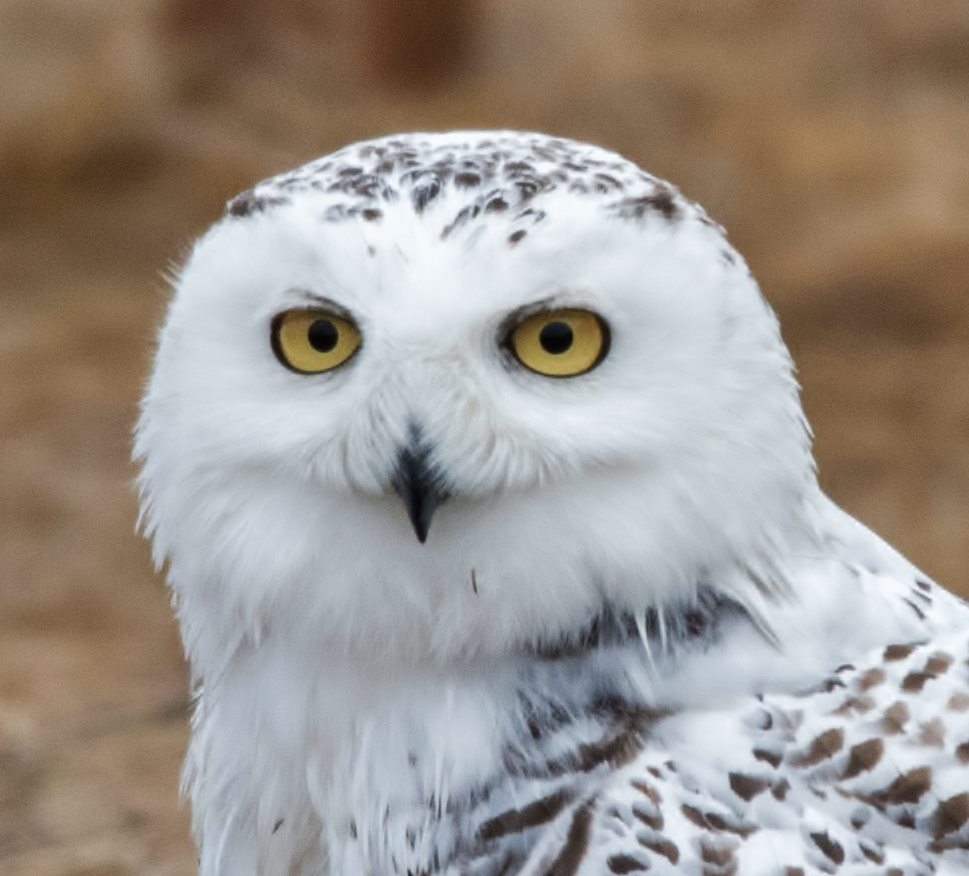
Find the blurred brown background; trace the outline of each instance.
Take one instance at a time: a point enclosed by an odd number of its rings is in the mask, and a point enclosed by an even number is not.
[[[401,129],[498,126],[541,129],[600,142],[671,179],[725,224],[777,309],[800,370],[824,483],[833,496],[942,581],[969,594],[969,157],[969,4],[956,0],[919,5],[902,0],[773,2],[674,0],[478,0],[279,0],[0,0],[0,422],[0,872],[7,874],[188,874],[194,870],[186,820],[177,807],[177,773],[186,735],[185,672],[163,585],[152,572],[146,547],[135,536],[128,439],[166,293],[161,274],[237,189],[351,140]]]

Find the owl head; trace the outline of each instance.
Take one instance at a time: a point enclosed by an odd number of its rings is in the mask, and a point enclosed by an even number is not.
[[[749,601],[784,588],[783,548],[812,534],[810,506],[817,487],[798,391],[776,321],[744,263],[713,221],[671,187],[608,150],[539,134],[476,132],[396,136],[357,144],[260,184],[229,202],[225,216],[198,241],[176,279],[136,433],[144,523],[173,586],[189,653],[198,662],[266,635],[291,637],[324,654],[353,654],[377,660],[451,660],[506,653],[569,637],[604,611],[635,613],[687,598],[703,583]]]

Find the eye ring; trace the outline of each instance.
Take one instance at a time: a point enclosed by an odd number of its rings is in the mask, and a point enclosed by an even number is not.
[[[361,331],[351,319],[324,308],[296,308],[278,313],[271,322],[270,341],[274,355],[283,366],[294,372],[305,375],[325,373],[346,364],[356,353],[362,344]]]
[[[550,378],[569,378],[588,373],[600,364],[609,352],[611,337],[608,324],[599,314],[580,308],[556,308],[529,313],[515,323],[507,334],[505,345],[518,363],[531,372]]]

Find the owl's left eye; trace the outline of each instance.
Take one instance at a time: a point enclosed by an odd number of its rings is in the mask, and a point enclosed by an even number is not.
[[[351,320],[323,309],[307,308],[284,311],[273,319],[271,329],[271,342],[273,351],[281,363],[291,370],[304,374],[315,374],[329,371],[345,363],[354,355],[361,343],[361,332]]]
[[[573,307],[541,311],[527,316],[513,328],[508,338],[508,344],[516,359],[529,370],[547,377],[571,377],[581,375],[595,368],[607,354],[609,346],[609,332],[605,321],[593,312]]]

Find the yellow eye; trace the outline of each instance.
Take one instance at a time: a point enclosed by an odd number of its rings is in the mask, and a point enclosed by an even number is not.
[[[605,322],[597,315],[589,311],[578,309],[560,309],[540,312],[527,317],[512,330],[509,341],[513,353],[520,363],[530,370],[549,377],[570,377],[586,373],[598,365],[609,350],[609,333]]]
[[[277,315],[272,322],[271,339],[273,351],[282,364],[294,371],[305,374],[314,374],[331,370],[347,362],[359,348],[361,341],[360,330],[349,320],[324,309],[293,309]]]

